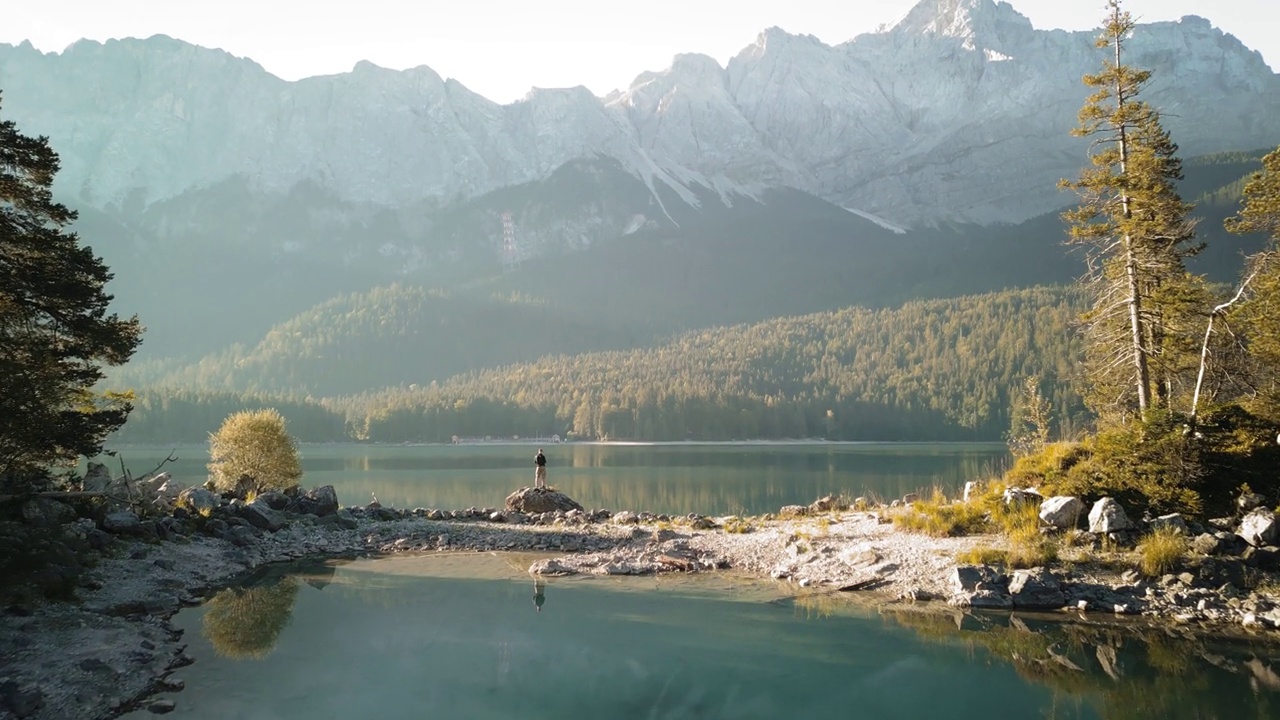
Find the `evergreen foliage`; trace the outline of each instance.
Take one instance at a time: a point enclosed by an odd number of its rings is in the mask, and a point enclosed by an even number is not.
[[[112,298],[103,289],[112,276],[98,257],[67,228],[77,215],[52,199],[51,187],[60,162],[45,137],[24,136],[12,121],[0,121],[0,375],[4,384],[0,396],[0,492],[29,490],[49,482],[51,470],[100,453],[105,437],[124,422],[131,408],[127,394],[96,394],[92,388],[103,377],[102,366],[124,364],[138,346],[142,330],[136,317],[124,320],[106,311]]]
[[[1101,72],[1085,76],[1084,83],[1095,90],[1080,111],[1076,135],[1097,138],[1091,167],[1083,171],[1078,181],[1063,183],[1081,194],[1081,206],[1063,215],[1070,224],[1070,241],[1091,246],[1089,282],[1093,306],[1086,315],[1086,359],[1089,367],[1091,407],[1102,416],[1123,421],[1154,407],[1167,407],[1174,387],[1188,370],[1192,342],[1182,342],[1192,321],[1192,308],[1205,299],[1202,284],[1186,272],[1184,260],[1201,249],[1192,243],[1195,225],[1188,218],[1191,207],[1179,197],[1175,183],[1183,177],[1176,146],[1161,125],[1158,111],[1137,97],[1152,74],[1123,64],[1124,45],[1136,24],[1117,0],[1110,0],[1108,17],[1097,45],[1110,50]]]

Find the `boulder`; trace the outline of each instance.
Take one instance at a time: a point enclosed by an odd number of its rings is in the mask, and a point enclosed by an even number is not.
[[[996,569],[985,565],[962,565],[954,569],[951,582],[954,593],[948,602],[957,607],[1008,609],[1013,606],[1011,597],[1008,590],[1008,578]]]
[[[1107,497],[1099,500],[1095,503],[1089,514],[1089,530],[1094,533],[1101,534],[1114,533],[1133,529],[1134,527],[1121,506],[1114,499]]]
[[[1042,495],[1032,489],[1008,488],[1003,492],[1003,502],[1008,506],[1020,504],[1038,504],[1042,503],[1044,499]]]
[[[282,492],[274,491],[267,491],[259,493],[255,499],[257,502],[264,503],[273,510],[278,511],[284,511],[291,504],[291,499]]]
[[[828,512],[842,509],[839,501],[837,497],[833,495],[829,495],[815,501],[810,505],[810,509],[816,513]]]
[[[1042,522],[1051,527],[1063,529],[1068,529],[1076,527],[1084,508],[1083,504],[1078,498],[1071,496],[1057,496],[1046,499],[1040,506],[1039,515]]]
[[[1242,520],[1237,534],[1254,547],[1259,547],[1276,544],[1280,539],[1280,525],[1275,514],[1269,509],[1264,507],[1259,507],[1246,514]]]
[[[564,511],[576,510],[583,511],[584,509],[581,505],[561,492],[547,488],[534,488],[524,487],[507,496],[504,509],[529,514],[559,510]]]
[[[1191,543],[1192,549],[1196,552],[1205,555],[1217,555],[1222,551],[1223,541],[1215,535],[1208,533],[1203,533],[1194,538]]]
[[[302,514],[312,514],[322,517],[338,512],[339,505],[335,490],[332,485],[327,485],[314,488],[299,496],[293,501],[293,511]]]
[[[94,462],[89,462],[87,469],[82,482],[82,489],[87,492],[106,492],[111,485],[113,478],[110,470],[105,464]]]
[[[109,513],[103,518],[102,529],[113,534],[140,534],[142,530],[141,521],[135,513],[129,510],[122,510]]]
[[[43,497],[37,497],[29,500],[21,506],[21,516],[26,523],[38,527],[53,527],[76,520],[77,514],[74,508],[67,504],[51,498]]]
[[[271,532],[275,532],[284,527],[286,520],[282,514],[274,510],[266,503],[256,499],[255,501],[244,505],[240,510],[240,516],[246,520],[254,527]]]
[[[807,506],[797,505],[788,505],[782,507],[779,512],[780,516],[784,517],[800,517],[810,515],[810,510]]]
[[[1041,610],[1062,608],[1067,602],[1059,580],[1045,568],[1035,568],[1027,570],[1016,570],[1011,577],[1008,588],[1014,607],[1020,609]]]
[[[564,564],[561,560],[552,558],[535,561],[529,568],[528,572],[535,575],[560,576],[576,574],[577,570]]]
[[[639,522],[639,518],[635,513],[628,511],[622,511],[612,516],[611,520],[615,523],[620,524],[633,524]]]
[[[1189,534],[1188,526],[1180,514],[1176,513],[1173,513],[1157,517],[1149,522],[1149,526],[1152,531],[1156,531],[1164,529],[1172,529],[1183,535]]]
[[[217,495],[202,487],[190,487],[180,492],[176,500],[176,505],[189,511],[193,514],[205,517],[209,517],[220,504],[220,499]]]
[[[974,499],[980,491],[980,483],[977,481],[967,481],[964,486],[963,493],[963,502],[968,503]]]

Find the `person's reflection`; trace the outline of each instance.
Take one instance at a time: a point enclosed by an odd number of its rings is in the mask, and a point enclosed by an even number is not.
[[[534,602],[536,609],[536,611],[540,613],[545,601],[545,590],[546,582],[541,577],[535,576]]]

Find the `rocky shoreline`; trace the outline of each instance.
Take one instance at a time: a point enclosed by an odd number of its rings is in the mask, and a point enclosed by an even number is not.
[[[400,510],[378,506],[340,508],[331,487],[288,496],[269,492],[248,503],[189,488],[161,517],[141,517],[127,509],[85,518],[56,500],[40,499],[22,510],[26,524],[53,530],[89,549],[94,565],[79,577],[74,601],[9,606],[0,617],[0,718],[106,719],[140,707],[159,714],[172,710],[172,702],[148,698],[183,687],[180,670],[192,662],[182,638],[168,621],[180,608],[199,604],[213,592],[264,566],[306,558],[349,557],[399,553],[536,551],[558,555],[535,561],[529,572],[549,576],[574,574],[629,575],[730,569],[789,583],[798,592],[860,592],[873,603],[930,603],[946,609],[974,607],[1057,612],[1063,620],[1087,619],[1091,614],[1120,615],[1155,624],[1174,623],[1212,634],[1267,633],[1280,625],[1280,597],[1244,590],[1247,572],[1260,572],[1257,552],[1246,558],[1198,553],[1181,572],[1150,581],[1113,566],[1079,563],[1066,568],[1018,570],[1007,574],[990,566],[957,566],[955,554],[993,538],[961,537],[937,538],[895,530],[882,511],[843,509],[832,497],[759,519],[719,518],[585,510],[560,493],[521,489],[502,508]]]

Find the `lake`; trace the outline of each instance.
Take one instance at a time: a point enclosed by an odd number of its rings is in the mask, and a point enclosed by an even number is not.
[[[537,583],[524,571],[534,554],[434,554],[320,563],[263,572],[244,587],[224,590],[202,606],[181,611],[174,619],[197,662],[177,673],[187,687],[174,695],[177,718],[262,720],[282,718],[585,718],[690,720],[792,718],[1243,718],[1277,717],[1280,661],[1275,645],[1184,638],[1161,630],[1038,622],[1034,617],[922,613],[905,606],[872,607],[852,604],[841,595],[791,596],[792,586],[725,575],[630,578],[567,578]],[[125,716],[137,720],[155,716],[140,710]]]
[[[967,481],[996,475],[1008,461],[1007,449],[1002,444],[858,443],[786,443],[662,444],[640,445],[571,443],[542,446],[549,461],[548,482],[587,507],[675,514],[694,512],[711,515],[775,513],[782,505],[807,504],[831,492],[891,499],[937,486],[955,492]],[[502,506],[506,494],[532,483],[535,446],[514,444],[388,446],[352,445],[302,445],[303,486],[334,485],[343,505],[365,505],[375,496],[386,507],[455,509]],[[207,446],[177,447],[178,462],[164,466],[179,480],[190,485],[206,480]],[[135,476],[154,468],[172,448],[133,447],[119,452]],[[119,459],[106,458],[113,470],[119,468]]]

